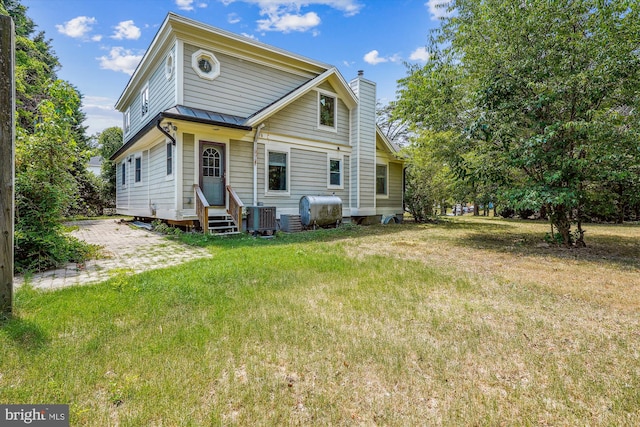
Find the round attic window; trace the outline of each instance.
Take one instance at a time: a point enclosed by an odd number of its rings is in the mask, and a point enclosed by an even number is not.
[[[192,55],[192,67],[197,74],[202,78],[212,80],[219,76],[220,72],[220,64],[216,57],[210,52],[200,49]]]

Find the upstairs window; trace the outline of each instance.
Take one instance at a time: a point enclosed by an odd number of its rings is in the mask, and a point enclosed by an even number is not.
[[[319,109],[318,107],[319,114],[318,121],[319,127],[326,128],[330,128],[330,130],[336,130],[336,105],[337,107],[336,97],[323,93],[319,93]]]
[[[192,54],[192,68],[199,77],[209,80],[213,80],[220,75],[220,63],[213,53],[201,49]]]
[[[125,134],[129,132],[130,130],[130,111],[128,108],[127,110],[123,115],[123,129]]]
[[[268,191],[287,191],[287,153],[270,151],[268,153]]]
[[[174,65],[174,56],[172,51],[167,57],[165,61],[165,77],[168,81],[169,80],[173,77]]]
[[[149,89],[148,84],[141,92],[141,115],[144,117],[149,111]]]

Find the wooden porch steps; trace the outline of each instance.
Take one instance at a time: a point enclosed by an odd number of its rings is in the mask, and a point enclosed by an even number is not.
[[[214,235],[221,234],[239,234],[240,232],[233,219],[230,215],[226,214],[211,214],[208,219],[208,229],[209,233]]]

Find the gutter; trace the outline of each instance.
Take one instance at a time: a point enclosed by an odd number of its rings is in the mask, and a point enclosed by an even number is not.
[[[161,127],[161,123],[163,119],[162,117],[156,120],[156,128],[167,137],[172,141],[172,145],[175,146],[176,144],[176,139],[169,133],[164,129]]]
[[[177,144],[175,138],[161,128],[160,124],[163,119],[171,119],[204,124],[229,128],[245,130],[249,131],[253,127],[217,121],[208,120],[200,118],[181,115],[164,112],[160,112],[154,117],[142,128],[112,155],[109,160],[113,161],[120,155],[125,152],[152,129],[157,128],[160,132],[171,140],[173,145]]]
[[[262,122],[257,128],[254,136],[253,147],[253,206],[257,206],[258,202],[257,198],[258,198],[257,194],[258,180],[258,164],[257,166],[258,158],[258,140],[262,129],[266,125]]]

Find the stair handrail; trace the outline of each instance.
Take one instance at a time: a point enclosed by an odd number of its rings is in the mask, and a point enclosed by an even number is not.
[[[203,193],[198,184],[194,184],[193,186],[195,194],[196,206],[196,213],[198,217],[203,233],[207,234],[208,230],[209,208],[210,206],[206,198]]]
[[[238,231],[242,232],[242,212],[244,205],[233,188],[227,184],[226,189],[229,196],[229,206],[227,212],[232,218],[238,230]]]

